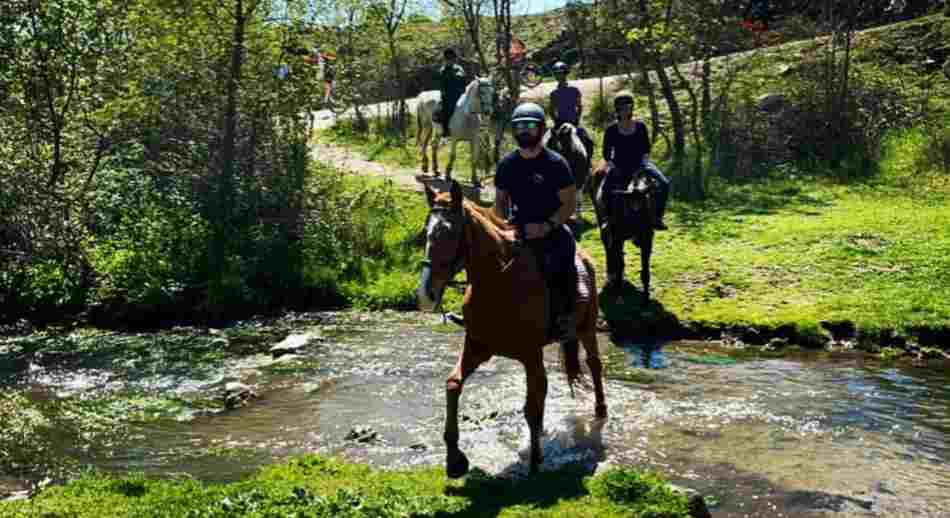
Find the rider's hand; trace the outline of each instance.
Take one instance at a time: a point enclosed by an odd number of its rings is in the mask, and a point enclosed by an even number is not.
[[[526,239],[536,239],[545,237],[549,233],[551,228],[550,224],[546,223],[529,223],[525,225]]]
[[[500,230],[499,233],[506,241],[511,242],[516,242],[517,238],[516,231],[513,229],[509,230]]]

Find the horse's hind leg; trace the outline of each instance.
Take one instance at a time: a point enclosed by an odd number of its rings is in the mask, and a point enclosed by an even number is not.
[[[447,380],[446,389],[446,417],[444,435],[447,450],[446,455],[446,473],[449,478],[459,478],[467,473],[470,462],[458,446],[459,435],[458,424],[458,404],[464,382],[477,368],[481,364],[490,358],[491,354],[481,350],[466,336],[463,348],[456,365]]]
[[[536,347],[528,354],[532,355],[523,361],[526,370],[527,390],[526,404],[524,410],[525,416],[530,432],[530,474],[536,474],[543,460],[541,449],[541,436],[543,429],[543,422],[545,402],[547,391],[547,383],[546,372],[543,360],[543,351],[541,347]]]
[[[595,394],[595,416],[599,419],[607,417],[607,410],[605,399],[603,380],[603,369],[601,360],[599,354],[599,349],[595,330],[591,329],[590,331],[583,333],[580,337],[582,343],[585,351],[586,361],[593,381]]]

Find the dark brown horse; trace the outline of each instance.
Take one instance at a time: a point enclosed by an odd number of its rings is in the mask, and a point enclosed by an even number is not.
[[[463,348],[456,365],[447,379],[445,438],[447,449],[446,467],[449,478],[458,478],[467,472],[470,463],[458,446],[458,404],[464,382],[482,363],[497,355],[520,361],[526,370],[527,396],[524,410],[531,437],[530,469],[534,474],[542,460],[540,444],[547,386],[547,378],[543,361],[543,346],[552,341],[548,336],[546,288],[533,254],[528,247],[518,246],[507,237],[510,226],[495,216],[491,209],[484,209],[465,199],[458,184],[453,181],[438,191],[430,184],[425,189],[430,208],[426,229],[427,240],[426,259],[417,292],[420,308],[432,311],[439,306],[446,286],[456,273],[465,268],[469,284],[464,297],[463,313],[466,332]],[[606,417],[601,365],[595,331],[598,312],[595,279],[592,262],[586,254],[577,250],[585,271],[578,273],[582,283],[576,307],[577,335],[583,344],[595,391],[595,413],[598,418]],[[577,339],[562,343],[563,360],[569,384],[573,385],[580,377],[579,348]]]
[[[590,174],[591,160],[575,126],[565,122],[556,129],[552,128],[545,133],[543,143],[546,147],[562,155],[567,161],[573,173],[578,193],[588,192],[590,196],[588,180]],[[578,195],[578,213],[582,197]]]
[[[595,174],[591,183],[595,210],[602,240],[607,256],[607,288],[620,288],[623,284],[623,246],[625,241],[630,240],[640,249],[641,268],[640,276],[643,287],[643,304],[649,301],[651,275],[650,266],[654,236],[654,226],[656,218],[656,182],[641,169],[635,174],[627,189],[604,192],[604,174],[600,171]]]

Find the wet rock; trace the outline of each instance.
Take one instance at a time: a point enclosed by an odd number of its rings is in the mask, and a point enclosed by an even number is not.
[[[789,343],[788,339],[779,337],[771,338],[768,343],[764,346],[764,350],[769,351],[777,351],[782,349],[786,347]]]
[[[354,441],[360,443],[368,443],[377,441],[379,438],[379,434],[370,427],[355,427],[348,432],[344,439],[348,441]]]
[[[768,93],[759,97],[756,101],[756,105],[761,112],[774,113],[782,111],[788,104],[785,96],[780,93]]]
[[[252,399],[257,397],[256,392],[250,387],[244,384],[237,382],[228,382],[225,387],[223,397],[225,407],[229,409],[239,408],[245,405]]]
[[[277,344],[270,348],[270,352],[275,359],[287,354],[295,354],[299,352],[311,342],[316,340],[320,340],[324,337],[318,332],[315,331],[306,333],[290,335]]]
[[[304,359],[304,357],[300,355],[294,354],[289,354],[277,357],[271,364],[284,364],[296,362]]]
[[[703,497],[696,491],[690,488],[679,486],[674,484],[670,484],[670,488],[675,492],[682,494],[688,499],[689,513],[692,518],[711,518],[711,515]]]

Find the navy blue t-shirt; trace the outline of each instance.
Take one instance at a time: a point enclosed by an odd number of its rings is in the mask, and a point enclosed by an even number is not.
[[[524,159],[517,150],[509,154],[500,161],[497,167],[495,181],[496,188],[508,192],[513,206],[514,219],[518,224],[541,223],[552,217],[562,204],[558,195],[559,191],[576,183],[572,171],[566,160],[559,154],[544,147],[542,151],[536,158]]]

